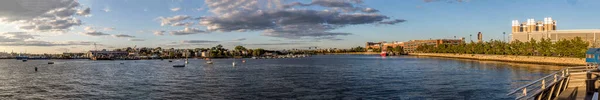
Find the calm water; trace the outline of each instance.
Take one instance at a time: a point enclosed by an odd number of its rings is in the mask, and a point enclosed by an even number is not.
[[[383,58],[373,55],[326,55],[307,58],[281,59],[247,59],[247,62],[234,67],[231,66],[232,59],[216,59],[214,65],[206,65],[203,60],[191,60],[189,65],[183,68],[173,68],[172,64],[182,64],[182,60],[170,63],[166,60],[110,61],[66,60],[54,60],[56,64],[48,65],[46,60],[31,60],[27,62],[23,62],[16,60],[0,60],[0,99],[132,99],[136,100],[145,99],[514,99],[504,94],[512,89],[550,73],[561,68],[556,66],[529,65],[436,58],[420,57],[393,57]],[[33,71],[35,66],[39,67],[38,72]]]

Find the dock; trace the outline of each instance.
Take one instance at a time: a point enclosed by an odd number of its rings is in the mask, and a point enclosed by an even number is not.
[[[515,96],[515,99],[522,100],[532,100],[530,99],[539,100],[598,100],[598,88],[600,84],[598,80],[600,73],[596,66],[580,66],[576,67],[571,67],[565,68],[534,81],[521,87],[515,89],[506,95]]]

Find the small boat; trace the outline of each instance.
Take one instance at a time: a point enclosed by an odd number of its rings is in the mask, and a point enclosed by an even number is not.
[[[171,60],[167,61],[170,62],[174,62]]]
[[[207,64],[213,64],[213,62],[211,61],[206,61]]]
[[[242,63],[245,63],[247,61],[243,60],[242,59]]]
[[[173,65],[173,67],[185,67],[185,64],[181,64],[183,65]]]
[[[119,64],[125,64],[123,62]]]
[[[380,56],[384,57],[387,56],[387,52],[383,51],[380,53]]]
[[[28,60],[27,59],[23,59],[22,62],[27,62]]]
[[[54,64],[54,62],[48,62],[48,64]]]

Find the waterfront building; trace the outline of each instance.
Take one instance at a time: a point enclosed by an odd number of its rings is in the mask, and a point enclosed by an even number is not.
[[[372,52],[372,49],[383,49],[381,50],[386,51],[388,47],[390,47],[394,48],[398,46],[403,47],[405,43],[396,41],[392,42],[389,42],[383,41],[381,42],[367,42],[365,46],[366,49],[367,47],[367,50],[371,50]]]
[[[129,53],[125,51],[109,51],[103,50],[101,51],[89,51],[87,54],[88,57],[93,60],[102,60],[119,59],[123,59],[128,57],[129,55]]]
[[[417,51],[416,49],[420,46],[423,45],[434,45],[436,47],[441,44],[446,44],[457,45],[464,42],[464,38],[460,38],[462,39],[439,39],[421,40],[411,40],[407,42],[404,42],[404,52],[409,53],[413,53]]]
[[[210,52],[208,51],[202,51],[201,53],[201,57],[209,57],[210,56]]]
[[[373,49],[381,48],[385,52],[387,48],[390,47],[394,48],[398,46],[403,47],[404,52],[408,53],[412,53],[415,52],[418,47],[422,45],[435,45],[436,47],[441,44],[448,44],[457,45],[464,42],[464,38],[460,38],[462,39],[439,39],[419,40],[412,40],[405,42],[389,42],[389,43],[384,41],[382,42],[367,42],[365,47],[366,47],[368,52],[373,52],[372,48]]]
[[[556,21],[549,17],[543,19],[543,21],[534,22],[536,21],[533,19],[527,19],[526,23],[521,23],[517,20],[512,20],[512,35],[510,41],[516,41],[516,40],[524,42],[527,41],[531,41],[532,38],[538,41],[542,39],[549,39],[553,42],[564,39],[569,40],[574,38],[579,37],[591,44],[590,47],[598,47],[600,44],[598,40],[600,37],[600,29],[588,29],[566,30],[557,30]]]

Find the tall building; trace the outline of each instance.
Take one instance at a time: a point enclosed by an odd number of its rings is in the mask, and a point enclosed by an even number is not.
[[[542,39],[549,39],[553,42],[564,39],[570,40],[576,37],[580,37],[581,38],[589,43],[591,47],[596,47],[600,46],[600,41],[597,41],[600,36],[600,29],[590,29],[568,30],[557,30],[557,26],[556,21],[549,17],[543,19],[543,21],[537,21],[537,22],[533,19],[527,19],[525,23],[521,23],[517,20],[512,20],[512,33],[510,41],[520,41],[524,42],[527,41],[531,41],[531,39],[538,41]]]
[[[483,38],[481,37],[483,37],[481,32],[478,32],[477,37],[478,35],[478,42],[482,42],[483,40]]]

